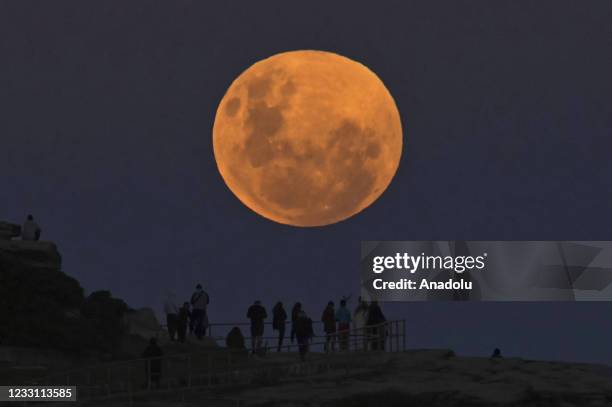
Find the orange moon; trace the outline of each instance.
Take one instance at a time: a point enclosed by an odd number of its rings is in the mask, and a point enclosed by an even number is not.
[[[334,53],[305,50],[281,53],[255,63],[235,79],[222,99],[217,110],[213,130],[213,145],[216,162],[222,177],[229,188],[245,205],[260,215],[279,223],[304,227],[328,225],[344,220],[362,211],[376,201],[389,185],[398,167],[402,150],[402,130],[399,112],[391,95],[379,78],[364,65]]]

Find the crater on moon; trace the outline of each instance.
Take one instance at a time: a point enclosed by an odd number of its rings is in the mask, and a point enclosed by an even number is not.
[[[261,215],[276,222],[298,226],[319,226],[337,222],[354,215],[373,203],[388,186],[398,167],[402,148],[402,130],[398,111],[391,96],[379,78],[365,66],[336,54],[318,51],[294,51],[276,55],[256,63],[244,72],[232,83],[217,110],[213,131],[213,148],[219,171],[231,191],[247,206]]]

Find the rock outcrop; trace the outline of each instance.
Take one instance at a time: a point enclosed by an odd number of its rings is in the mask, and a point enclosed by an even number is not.
[[[0,271],[3,269],[22,270],[31,272],[36,271],[52,271],[59,272],[61,269],[61,257],[54,243],[43,241],[0,240]]]
[[[136,335],[148,340],[150,337],[157,337],[160,333],[160,325],[152,309],[148,308],[141,308],[143,309],[131,310],[124,315],[124,322],[126,326],[127,333],[131,335]]]
[[[13,224],[6,222],[0,221],[0,240],[9,240],[15,237],[20,236],[21,232],[21,228],[19,225]]]

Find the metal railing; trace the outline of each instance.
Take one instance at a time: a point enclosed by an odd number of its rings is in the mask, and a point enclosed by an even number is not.
[[[213,332],[217,332],[223,328],[227,328],[227,331],[234,327],[243,328],[247,333],[250,328],[251,324],[247,322],[237,322],[235,323],[212,323],[208,325],[206,337],[212,339],[220,345],[225,346],[225,341],[227,332],[223,335],[219,335],[215,336]],[[293,348],[290,343],[291,339],[291,322],[286,322],[281,350],[285,351],[289,351]],[[276,335],[263,336],[260,338],[264,341],[271,341],[265,346],[271,349],[276,349],[278,344],[279,336],[278,334]],[[354,335],[360,331],[362,336],[368,328],[364,327],[365,328],[353,328],[349,331]],[[166,325],[160,325],[160,330],[158,333],[158,338],[167,334]],[[322,326],[324,322],[320,321],[312,321],[313,326]],[[244,339],[247,346],[253,338],[245,335]],[[264,326],[272,326],[273,322],[264,322]],[[399,320],[395,321],[390,321],[390,323],[400,322],[405,324],[404,320]],[[401,345],[395,342],[394,347],[398,347]],[[316,336],[325,336],[325,332],[321,334]],[[405,349],[405,343],[402,343],[403,348]],[[405,325],[401,329],[405,330]],[[401,340],[405,341],[405,337]]]
[[[69,370],[42,378],[31,383],[38,385],[69,385],[79,387],[79,400],[90,400],[116,398],[124,398],[128,400],[145,395],[151,392],[184,392],[199,388],[209,389],[218,386],[251,383],[255,380],[273,376],[280,380],[287,380],[291,378],[300,377],[332,370],[338,367],[348,370],[348,366],[357,365],[361,359],[350,356],[357,352],[367,354],[371,351],[400,352],[406,350],[405,320],[394,320],[378,325],[338,332],[334,335],[313,338],[308,345],[310,353],[306,363],[299,363],[297,356],[291,361],[282,360],[276,363],[273,358],[251,357],[248,349],[211,348],[201,352],[170,355],[154,358],[144,358],[97,365]],[[299,349],[300,344],[295,343],[284,346],[288,352]],[[263,349],[262,355],[271,349]],[[331,343],[335,344],[332,352]],[[330,358],[330,354],[338,355]]]

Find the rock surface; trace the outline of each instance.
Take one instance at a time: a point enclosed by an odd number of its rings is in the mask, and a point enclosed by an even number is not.
[[[19,225],[6,222],[0,220],[0,240],[9,240],[15,237],[20,236],[21,232],[21,228]]]
[[[448,407],[542,407],[562,406],[599,407],[612,406],[612,368],[594,365],[535,361],[516,359],[496,359],[456,357],[450,351],[412,351],[401,354],[381,354],[375,358],[364,359],[361,367],[353,369],[341,375],[323,375],[302,381],[252,389],[233,394],[234,399],[241,399],[243,406],[319,406],[323,406]]]
[[[153,310],[149,308],[141,308],[143,309],[129,310],[124,316],[124,321],[128,334],[139,336],[148,340],[150,337],[157,337],[160,331],[160,324],[157,319]]]
[[[61,271],[61,257],[54,243],[43,241],[0,240],[0,268],[7,268],[35,271],[40,270]]]

